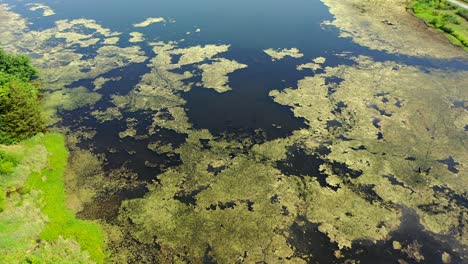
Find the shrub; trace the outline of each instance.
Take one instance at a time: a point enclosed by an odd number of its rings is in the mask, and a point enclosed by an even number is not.
[[[9,75],[18,78],[19,80],[27,82],[32,80],[37,74],[37,70],[32,66],[30,58],[24,55],[17,55],[9,54],[4,51],[0,49],[0,71],[7,75]]]
[[[42,111],[39,100],[39,87],[31,82],[35,78],[37,71],[30,63],[30,59],[23,55],[14,55],[8,54],[0,49],[0,144],[12,144],[30,137],[44,130],[45,124],[42,115]]]
[[[42,110],[39,103],[37,89],[32,85],[28,83],[16,80],[14,80],[0,87],[0,144],[12,144],[30,137],[44,130],[44,121],[42,117]]]

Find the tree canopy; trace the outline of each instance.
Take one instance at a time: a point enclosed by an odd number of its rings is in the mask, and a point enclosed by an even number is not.
[[[0,49],[0,144],[12,144],[30,137],[42,131],[45,126],[42,114],[42,110],[39,100],[39,86],[33,82],[37,75],[37,71],[31,64],[30,58],[24,55],[19,55],[9,54]]]
[[[14,78],[27,82],[32,80],[36,76],[38,72],[31,64],[31,59],[24,55],[19,55],[9,54],[4,51],[0,49],[0,81],[3,74],[7,76],[7,77]]]

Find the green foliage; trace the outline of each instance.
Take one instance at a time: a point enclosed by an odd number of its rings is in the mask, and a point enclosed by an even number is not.
[[[468,10],[461,8],[459,8],[456,12],[457,15],[463,18],[468,21]]]
[[[447,13],[442,15],[442,20],[444,23],[448,23],[457,24],[457,25],[461,23],[459,22],[457,17],[453,15],[449,14],[448,15]]]
[[[443,26],[440,26],[440,29],[445,32],[449,34],[451,34],[455,31],[450,27],[445,25],[441,25]]]
[[[0,144],[12,144],[28,138],[40,132],[44,129],[44,121],[42,117],[42,110],[39,101],[39,91],[37,85],[32,84],[32,79],[36,76],[37,70],[31,65],[28,57],[21,55],[14,55],[8,54],[0,49]]]
[[[4,76],[0,75],[0,80],[1,80],[6,77],[5,75],[10,76],[19,80],[26,82],[30,81],[37,75],[37,71],[32,65],[31,67],[31,62],[30,58],[24,55],[17,55],[9,54],[4,51],[0,49],[0,71]],[[0,81],[0,85],[2,84]]]
[[[42,116],[42,109],[38,102],[37,89],[29,83],[16,80],[12,80],[4,85],[0,89],[0,143],[8,144],[12,144],[30,137],[40,132],[44,129],[44,122]]]
[[[421,19],[432,26],[446,33],[451,41],[456,44],[461,46],[468,47],[468,11],[462,8],[458,8],[454,5],[444,0],[414,0],[409,7],[416,17]]]

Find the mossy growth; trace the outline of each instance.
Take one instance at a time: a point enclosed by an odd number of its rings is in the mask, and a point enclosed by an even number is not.
[[[0,262],[8,263],[25,261],[31,263],[48,263],[80,260],[84,263],[103,263],[105,258],[104,247],[104,236],[99,225],[91,222],[76,219],[75,215],[65,205],[66,197],[64,183],[64,172],[67,165],[68,152],[65,146],[64,137],[59,134],[41,134],[14,146],[0,146],[1,151],[6,155],[15,157],[15,168],[2,175],[0,189],[4,195],[8,190],[8,194],[3,197],[3,212],[0,212],[0,231],[1,237],[0,256]]]

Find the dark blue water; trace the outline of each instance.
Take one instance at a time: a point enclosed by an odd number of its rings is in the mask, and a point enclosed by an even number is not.
[[[56,14],[49,17],[41,17],[41,11],[33,12],[29,11],[25,4],[38,1],[23,1],[19,5],[17,1],[4,1],[17,5],[13,10],[27,16],[33,23],[30,28],[41,29],[52,27],[55,20],[87,18],[93,19],[105,27],[124,33],[120,44],[128,45],[126,37],[129,32],[138,31],[143,33],[148,41],[158,40],[169,41],[185,39],[184,45],[221,43],[230,44],[237,49],[258,51],[269,48],[277,48],[298,47],[305,55],[304,59],[309,59],[321,56],[327,57],[339,52],[347,51],[370,56],[376,61],[391,60],[399,61],[409,64],[441,68],[468,69],[468,63],[464,60],[455,60],[447,61],[388,54],[384,52],[370,50],[355,44],[351,40],[338,37],[338,30],[333,27],[321,25],[324,21],[333,19],[326,6],[319,0],[257,0],[253,1],[245,0],[232,1],[202,0],[195,1],[187,0],[102,0],[98,1],[88,0],[79,1],[51,0],[39,1],[53,8]],[[149,17],[163,17],[169,22],[165,23],[156,23],[144,28],[134,28],[133,24],[141,22]],[[202,29],[200,33],[193,33],[198,28]],[[189,36],[186,32],[193,32]]]
[[[175,40],[183,38],[196,43],[228,43],[242,48],[257,49],[263,49],[273,47],[283,47],[296,46],[307,52],[341,47],[336,41],[335,33],[324,33],[320,28],[321,22],[332,18],[323,4],[317,0],[261,0],[251,1],[247,0],[231,1],[205,0],[198,1],[184,0],[142,0],[130,1],[126,0],[74,1],[41,1],[54,9],[57,14],[45,19],[50,21],[61,19],[91,18],[97,20],[101,24],[116,31],[125,32],[135,31],[132,25],[142,21],[149,17],[163,17],[167,19],[174,19],[176,23],[154,24],[146,28],[138,28],[138,30],[146,34],[148,39]],[[189,31],[193,32],[197,28],[202,29],[200,34],[185,35]]]

